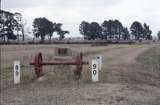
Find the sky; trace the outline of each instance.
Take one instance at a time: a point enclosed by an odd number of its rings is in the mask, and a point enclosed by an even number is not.
[[[138,21],[142,23],[147,23],[150,27],[150,29],[154,32],[151,34],[155,36],[160,29],[160,0],[2,0],[2,9],[5,10],[15,13],[15,12],[19,12],[23,14],[24,19],[27,23],[26,28],[27,31],[31,31],[33,27],[32,28],[32,23],[34,19],[34,18],[41,17],[45,17],[52,21],[53,22],[59,23],[63,23],[63,27],[61,27],[65,30],[69,30],[71,34],[67,36],[76,37],[81,36],[79,32],[79,26],[82,21],[84,21],[93,22],[93,21],[97,22],[101,25],[105,19],[106,20],[113,19],[111,20],[117,19],[121,21],[125,27],[130,27],[130,26],[134,21]]]

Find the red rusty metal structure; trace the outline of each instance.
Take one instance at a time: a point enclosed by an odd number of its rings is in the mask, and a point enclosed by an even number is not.
[[[89,64],[88,62],[84,61],[83,60],[83,55],[81,52],[76,58],[76,59],[69,60],[65,61],[59,61],[45,62],[43,60],[42,54],[40,51],[39,53],[35,55],[34,61],[30,63],[30,65],[34,65],[35,71],[37,78],[41,77],[42,75],[43,77],[43,66],[48,65],[74,65],[76,66],[76,70],[74,71],[75,79],[80,79],[83,65],[85,65]]]

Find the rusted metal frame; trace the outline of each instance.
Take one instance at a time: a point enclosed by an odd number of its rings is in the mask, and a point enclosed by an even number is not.
[[[35,69],[35,72],[37,76],[37,78],[41,77],[43,74],[43,68],[42,67],[46,65],[76,65],[76,70],[74,71],[75,79],[80,79],[83,65],[88,64],[88,62],[83,61],[83,55],[84,54],[80,53],[79,56],[77,56],[76,60],[64,61],[59,61],[47,62],[43,62],[42,53],[37,53],[39,54],[35,56],[34,62],[31,62],[30,65],[34,65]]]

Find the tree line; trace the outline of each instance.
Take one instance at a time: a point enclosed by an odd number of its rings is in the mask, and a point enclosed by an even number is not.
[[[91,22],[91,23],[84,21],[82,21],[79,27],[79,30],[82,35],[83,35],[85,39],[90,40],[100,39],[103,40],[110,40],[114,39],[119,40],[128,40],[132,38],[130,37],[134,37],[136,41],[137,40],[143,39],[150,40],[152,39],[152,31],[150,29],[149,24],[148,26],[145,22],[143,25],[139,22],[137,21],[133,22],[130,28],[130,33],[128,28],[123,26],[123,24],[118,20],[105,20],[101,25],[96,22]]]
[[[100,24],[96,22],[92,22],[90,23],[86,21],[82,21],[79,26],[79,30],[80,34],[85,38],[83,39],[92,40],[129,40],[133,39],[138,40],[152,40],[152,32],[148,24],[144,23],[143,24],[137,21],[133,22],[130,27],[130,28],[125,27],[120,21],[116,19],[117,20],[103,20],[105,21],[101,24]],[[25,39],[25,32],[26,20],[25,22],[21,13],[13,13],[1,10],[0,11],[0,39],[6,41],[7,38],[7,42],[10,40],[17,40],[18,42],[20,41],[20,37],[22,37],[22,41],[26,40]],[[44,17],[38,17],[40,18],[35,18],[32,25],[33,25],[33,30],[32,30],[34,37],[36,37],[40,38],[42,43],[45,42],[45,37],[46,39],[47,35],[50,42],[52,38],[54,33],[57,33],[59,36],[59,40],[61,40],[65,38],[65,34],[69,34],[70,32],[67,30],[63,30],[62,28],[63,24],[50,21],[50,20]],[[160,31],[158,31],[157,35],[160,41]]]
[[[13,13],[1,10],[0,11],[0,39],[2,39],[4,43],[5,42],[9,42],[9,40],[17,40],[19,43],[21,35],[22,37],[22,41],[26,40],[25,39],[25,34],[24,29],[26,24],[27,23],[23,21],[23,17],[21,13]],[[48,35],[50,42],[54,32],[56,32],[59,36],[59,40],[61,40],[65,38],[65,34],[69,34],[69,31],[65,30],[62,29],[62,23],[54,23],[46,18],[45,17],[41,17],[39,18],[35,18],[33,22],[33,33],[34,37],[39,38],[40,36],[42,44],[45,40],[45,37]]]
[[[65,30],[62,29],[62,25],[64,24],[60,23],[53,23],[53,22],[48,20],[48,19],[44,17],[42,18],[35,18],[33,22],[33,33],[35,37],[40,37],[41,39],[42,44],[45,40],[45,36],[48,36],[50,41],[51,41],[51,37],[52,37],[54,32],[58,32],[57,33],[59,36],[59,40],[61,40],[65,38],[65,34],[69,34],[69,31]]]

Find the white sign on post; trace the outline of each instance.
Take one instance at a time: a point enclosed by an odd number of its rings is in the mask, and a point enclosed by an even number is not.
[[[20,83],[20,61],[14,61],[14,84],[16,84]]]
[[[95,60],[92,60],[92,74],[91,72],[92,76],[92,81],[95,82],[99,81],[99,74],[98,63],[97,59],[93,59]]]
[[[96,58],[98,62],[98,67],[100,71],[102,68],[102,56],[100,55],[99,54]]]

